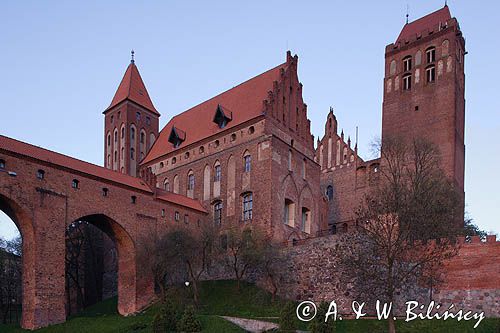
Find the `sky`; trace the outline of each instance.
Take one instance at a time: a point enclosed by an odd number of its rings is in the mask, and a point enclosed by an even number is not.
[[[153,102],[162,115],[160,122],[161,128],[173,116],[285,61],[286,49],[299,56],[299,74],[313,134],[322,137],[329,106],[333,107],[341,129],[353,138],[358,126],[360,155],[366,159],[374,157],[369,146],[381,133],[381,113],[385,46],[395,41],[404,24],[407,10],[411,21],[442,7],[445,2],[436,0],[318,1],[93,1],[71,2],[3,0],[0,15],[0,59],[3,65],[0,82],[0,134],[11,137],[97,164],[103,165],[103,112],[109,104],[130,60],[130,51],[134,48],[136,62]],[[495,139],[500,131],[500,101],[498,97],[500,69],[495,63],[500,59],[500,45],[496,34],[500,1],[482,1],[450,0],[448,4],[453,16],[457,17],[466,40],[466,211],[482,229],[498,233],[500,229],[500,180],[497,169],[500,164],[500,140]],[[0,237],[12,238],[17,231],[12,221],[0,212]]]

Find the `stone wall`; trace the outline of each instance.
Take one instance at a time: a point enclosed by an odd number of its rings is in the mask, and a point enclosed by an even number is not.
[[[444,283],[432,291],[432,299],[446,307],[453,302],[456,308],[469,309],[473,311],[484,311],[487,317],[500,317],[500,282],[499,278],[500,266],[500,242],[497,242],[495,236],[488,236],[487,242],[481,242],[478,237],[473,237],[472,242],[462,242],[458,255],[445,263],[445,272]],[[289,273],[284,276],[279,292],[280,296],[290,299],[299,300],[312,300],[316,302],[335,300],[341,312],[349,313],[351,303],[357,293],[352,284],[342,282],[339,264],[339,259],[336,255],[338,247],[343,239],[339,234],[302,241],[299,245],[286,247],[284,251],[289,260],[286,269]],[[396,314],[402,314],[404,310],[403,303],[412,300],[416,300],[427,305],[430,300],[430,290],[426,288],[417,288],[414,290],[401,292],[396,303]],[[264,281],[257,282],[264,287],[268,287]]]

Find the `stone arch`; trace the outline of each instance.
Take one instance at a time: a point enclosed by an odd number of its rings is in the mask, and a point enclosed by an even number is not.
[[[122,315],[128,315],[137,311],[136,276],[137,278],[136,267],[136,249],[135,244],[130,234],[126,231],[124,227],[114,219],[105,214],[99,213],[91,213],[93,214],[83,216],[73,219],[71,223],[79,221],[84,221],[89,223],[96,227],[106,234],[113,242],[116,248],[118,256],[118,312]]]
[[[14,223],[21,234],[22,242],[22,308],[21,327],[28,329],[35,329],[50,324],[49,319],[40,312],[42,312],[41,305],[36,302],[38,297],[36,287],[36,273],[38,273],[36,262],[36,255],[35,236],[32,219],[28,213],[29,209],[23,207],[12,199],[0,194],[0,210],[4,212]],[[62,302],[62,309],[54,309],[58,316],[57,321],[62,323],[65,319],[64,302]],[[64,266],[64,260],[60,263]],[[58,313],[57,310],[63,310]]]

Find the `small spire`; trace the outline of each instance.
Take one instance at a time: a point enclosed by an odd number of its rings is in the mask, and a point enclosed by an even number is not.
[[[131,62],[132,64],[135,63],[134,56],[135,53],[133,49],[131,51]]]
[[[409,5],[407,4],[406,19],[406,24],[408,24],[409,20]]]
[[[444,6],[447,7],[447,0],[445,0],[445,2]]]

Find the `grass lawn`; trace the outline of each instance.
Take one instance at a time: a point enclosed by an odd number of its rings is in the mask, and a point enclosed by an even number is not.
[[[238,293],[235,281],[211,281],[203,283],[200,293],[201,305],[198,311],[198,318],[202,324],[203,332],[212,333],[222,333],[243,332],[245,331],[219,317],[221,315],[259,319],[276,322],[279,315],[280,309],[284,302],[279,300],[273,303],[269,294],[250,284],[242,283],[242,289]],[[72,316],[65,323],[38,330],[41,333],[115,333],[136,332],[141,333],[152,332],[152,322],[155,314],[158,310],[158,306],[154,305],[143,312],[134,316],[122,317],[116,313],[116,297],[91,306],[78,315]],[[448,332],[455,333],[475,332],[480,333],[500,333],[500,319],[484,319],[476,330],[472,329],[474,322],[440,321],[415,321],[405,324],[402,319],[397,321],[397,333],[444,333]],[[373,320],[345,320],[336,322],[337,333],[386,333],[386,322]],[[5,333],[27,332],[17,327],[0,325],[0,332]],[[189,294],[188,289],[179,289],[172,297],[185,301]],[[307,330],[307,323],[302,323],[299,329]]]

